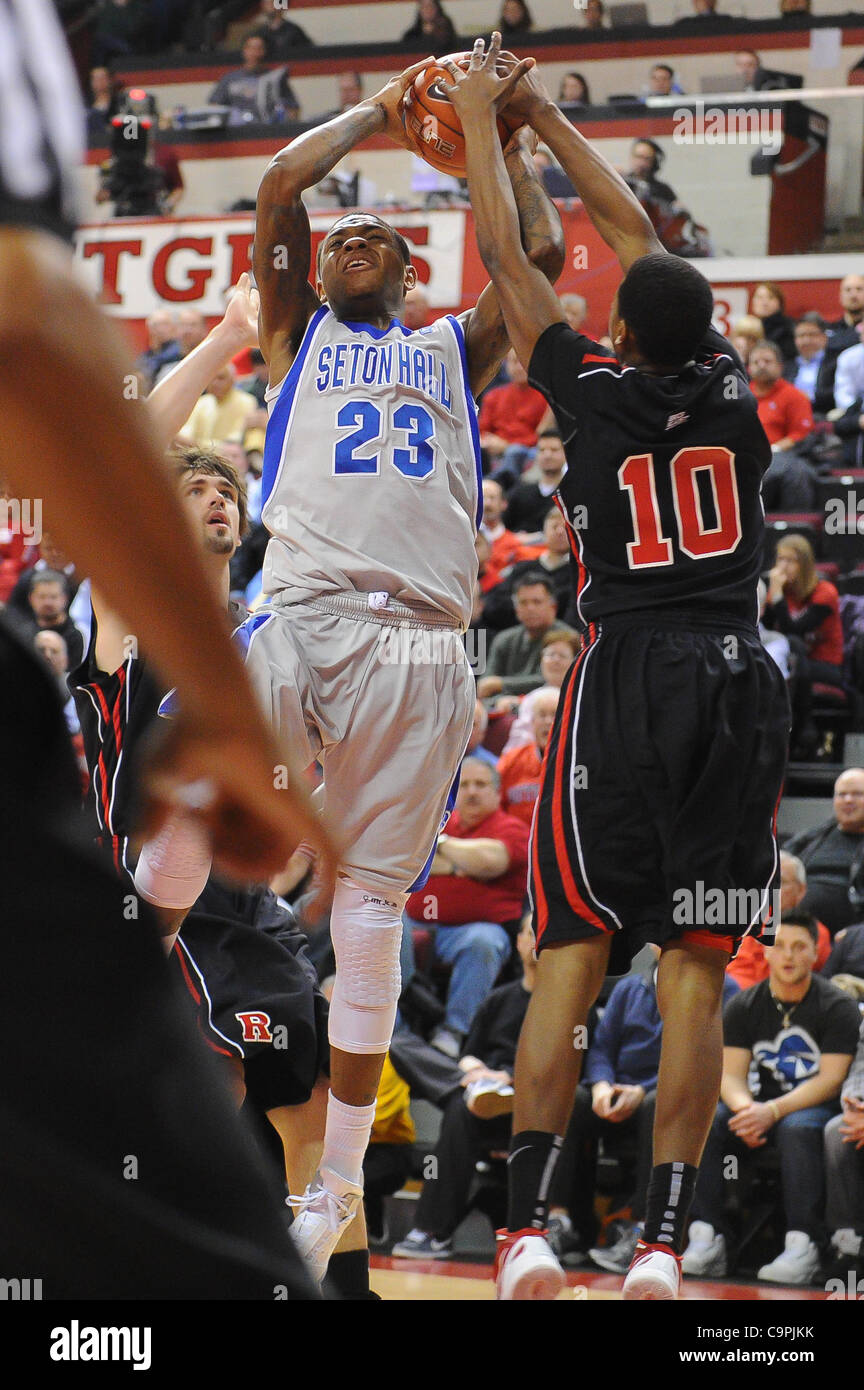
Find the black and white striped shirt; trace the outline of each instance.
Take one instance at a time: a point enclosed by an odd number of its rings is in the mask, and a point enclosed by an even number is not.
[[[82,162],[84,146],[84,115],[76,77],[54,7],[49,0],[0,0],[0,225],[37,227],[70,239],[77,220],[74,168]]]

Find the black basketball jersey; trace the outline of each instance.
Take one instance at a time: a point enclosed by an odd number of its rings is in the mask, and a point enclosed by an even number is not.
[[[692,362],[675,375],[657,376],[620,364],[609,351],[558,322],[542,333],[531,359],[529,381],[550,400],[564,440],[568,466],[557,495],[567,521],[579,615],[586,624],[615,613],[669,607],[712,618],[729,616],[755,624],[757,614],[756,587],[762,560],[764,520],[759,486],[772,457],[742,365],[729,343],[710,329]]]

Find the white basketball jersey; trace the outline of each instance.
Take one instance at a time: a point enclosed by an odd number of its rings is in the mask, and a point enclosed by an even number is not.
[[[262,577],[265,594],[286,591],[298,600],[331,592],[386,592],[396,601],[429,605],[469,624],[477,566],[474,542],[482,505],[480,452],[476,408],[469,389],[462,327],[452,316],[412,333],[394,319],[386,332],[366,324],[341,322],[325,304],[312,317],[293,365],[283,381],[266,392],[270,416],[265,441],[261,517],[271,534]]]

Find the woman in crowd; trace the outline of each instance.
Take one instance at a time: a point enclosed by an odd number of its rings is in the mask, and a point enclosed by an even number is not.
[[[558,98],[558,104],[563,106],[588,108],[592,104],[588,85],[581,73],[572,71],[564,74],[561,80]]]
[[[415,22],[402,34],[403,41],[417,40],[422,42],[421,46],[430,48],[438,55],[452,51],[457,37],[455,28],[451,20],[444,10],[440,0],[418,0]]]
[[[785,298],[782,290],[774,282],[762,282],[755,287],[751,299],[750,312],[762,321],[763,337],[777,344],[786,361],[793,361],[796,356],[793,320],[785,314]]]

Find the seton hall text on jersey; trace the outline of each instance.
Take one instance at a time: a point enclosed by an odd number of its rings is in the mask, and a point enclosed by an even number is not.
[[[380,344],[359,341],[350,343],[324,344],[318,354],[315,388],[321,394],[364,386],[398,385],[415,389],[448,410],[453,410],[444,360],[435,353],[413,345],[409,342]]]

